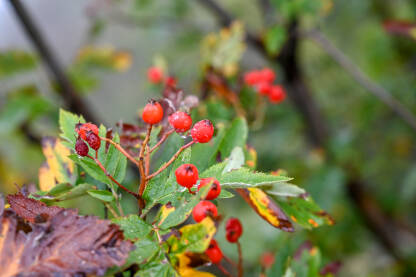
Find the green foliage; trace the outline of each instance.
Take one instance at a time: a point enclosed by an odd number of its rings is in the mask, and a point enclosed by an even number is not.
[[[130,215],[130,216],[118,218],[113,219],[112,221],[120,226],[124,233],[125,238],[131,240],[143,238],[147,236],[153,228],[138,216],[136,215]]]
[[[106,202],[110,202],[114,201],[114,197],[112,193],[108,191],[104,190],[90,190],[86,192],[91,196],[102,201]]]
[[[34,55],[20,50],[9,50],[0,52],[0,79],[6,77],[10,76],[17,73],[31,70],[35,68],[37,64],[37,60]]]
[[[265,44],[267,52],[271,55],[275,55],[278,54],[285,42],[287,38],[287,35],[286,30],[283,26],[277,25],[267,30],[264,40],[265,40]]]

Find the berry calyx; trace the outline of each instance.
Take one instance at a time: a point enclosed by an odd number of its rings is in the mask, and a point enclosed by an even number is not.
[[[205,217],[209,216],[215,218],[217,217],[218,213],[217,208],[213,203],[209,201],[204,200],[200,202],[194,207],[192,214],[193,218],[196,222],[201,222]]]
[[[78,155],[83,157],[88,155],[89,151],[89,147],[88,146],[82,139],[78,138],[75,145],[75,150]]]
[[[220,263],[223,257],[223,254],[217,243],[215,239],[212,239],[205,253],[208,257],[212,263],[216,264]]]
[[[147,76],[150,83],[157,84],[162,82],[163,78],[163,73],[161,69],[157,67],[150,67],[147,72]]]
[[[175,130],[175,131],[180,133],[188,131],[191,128],[192,124],[192,118],[186,113],[181,111],[177,111],[169,116],[168,120],[170,124]]]
[[[96,151],[100,148],[101,142],[101,141],[98,135],[91,131],[88,131],[86,135],[86,141],[90,147]]]
[[[178,184],[189,189],[194,185],[197,183],[199,177],[198,176],[198,171],[196,167],[192,164],[183,164],[177,168],[175,172],[176,180]]]
[[[157,101],[151,100],[144,108],[142,113],[142,117],[143,121],[149,124],[156,124],[160,122],[162,120],[163,116],[163,109],[161,105]]]
[[[276,85],[272,87],[269,94],[269,101],[274,104],[277,104],[281,102],[285,99],[286,95],[285,91],[283,87],[279,85]]]
[[[238,241],[238,240],[242,234],[243,230],[243,228],[240,221],[236,218],[230,218],[226,223],[225,230],[226,228],[226,238],[230,243],[234,243]]]
[[[211,185],[211,187],[205,199],[208,200],[213,200],[217,198],[220,194],[221,190],[221,186],[218,180],[212,177],[208,178],[205,178],[200,180],[200,182],[198,186],[198,191],[203,187],[207,185]]]
[[[89,131],[93,132],[94,133],[98,136],[99,132],[98,126],[92,123],[78,123],[75,127],[75,129],[79,136],[84,140],[86,140],[86,136]]]
[[[202,143],[206,143],[210,141],[212,137],[214,132],[214,129],[213,125],[210,120],[205,119],[200,121],[195,124],[191,130],[191,135],[192,139],[196,142]]]

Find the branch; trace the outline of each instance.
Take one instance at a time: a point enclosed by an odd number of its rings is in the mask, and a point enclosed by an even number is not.
[[[317,30],[313,30],[311,31],[302,33],[308,38],[312,40],[317,44],[335,61],[352,76],[353,79],[368,91],[378,98],[409,125],[412,129],[416,130],[416,118],[414,114],[401,103],[393,97],[391,93],[381,86],[373,81],[355,64],[339,49],[330,42],[322,33]]]
[[[59,92],[70,110],[79,114],[81,114],[85,117],[87,121],[98,122],[97,118],[91,111],[89,107],[79,95],[64,71],[63,67],[59,64],[58,60],[54,55],[45,41],[42,35],[34,21],[23,5],[20,0],[9,0],[9,2],[28,37],[29,37],[45,63],[48,69],[52,81],[56,81],[60,88]]]

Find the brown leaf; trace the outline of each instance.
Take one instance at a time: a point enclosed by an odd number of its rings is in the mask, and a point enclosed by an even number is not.
[[[25,223],[12,209],[7,209],[0,216],[0,277],[13,276],[72,276],[76,274],[90,274],[103,275],[110,266],[122,266],[133,247],[131,243],[123,240],[123,233],[117,226],[106,220],[101,220],[93,216],[78,216],[76,210],[62,209],[44,223],[39,224]],[[41,205],[35,204],[36,200],[30,202],[31,207],[38,209]],[[22,196],[12,198],[15,202],[20,204]],[[31,216],[37,212],[30,211]],[[25,210],[30,208],[26,205]]]
[[[42,202],[29,198],[25,196],[20,192],[14,195],[8,195],[7,200],[14,212],[22,218],[32,223],[43,221],[47,220],[48,218],[52,217],[64,209],[60,207],[54,206],[48,206]]]

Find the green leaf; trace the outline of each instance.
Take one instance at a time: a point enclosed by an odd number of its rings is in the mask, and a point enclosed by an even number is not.
[[[219,148],[222,157],[229,157],[233,149],[238,146],[242,148],[245,146],[248,134],[248,128],[246,120],[241,117],[237,117],[239,118],[234,119],[227,131],[223,139]]]
[[[60,136],[68,142],[70,144],[66,144],[66,146],[71,149],[75,146],[76,138],[77,140],[77,135],[75,131],[75,125],[80,122],[81,123],[85,123],[85,121],[82,116],[80,117],[76,115],[62,109],[60,109],[59,114],[59,124],[61,132]]]
[[[37,64],[37,60],[35,55],[26,52],[21,50],[9,50],[7,51],[0,52],[0,78],[13,75],[14,74],[34,69]]]
[[[111,221],[120,226],[120,227],[123,231],[124,235],[125,238],[131,240],[144,238],[146,236],[151,232],[152,228],[151,226],[138,216],[136,215],[130,215],[126,217],[115,218]]]
[[[86,172],[89,175],[95,179],[105,184],[111,184],[111,181],[100,168],[94,161],[86,157],[81,157],[75,154],[73,154],[68,157],[71,159],[83,168]]]
[[[278,204],[285,213],[295,222],[305,228],[310,229],[318,227],[326,224],[329,225],[333,225],[334,222],[330,215],[324,211],[314,202],[310,196],[303,197],[287,197],[289,198],[274,197]]]
[[[223,173],[226,173],[236,169],[240,169],[244,164],[245,160],[244,153],[241,147],[235,147],[232,151],[229,158],[227,159],[227,163],[223,171]]]
[[[201,188],[197,194],[189,196],[189,193],[185,192],[185,195],[189,198],[183,197],[177,199],[176,203],[173,204],[174,210],[167,215],[167,217],[163,218],[163,221],[159,222],[159,227],[162,229],[167,229],[180,224],[184,222],[188,218],[192,211],[193,207],[206,197],[211,186],[205,186]]]
[[[108,151],[105,156],[105,159],[104,166],[109,174],[113,176],[118,182],[122,182],[124,178],[126,172],[127,164],[127,158],[111,144],[109,145]],[[117,134],[116,133],[113,139],[114,142],[118,143],[120,142],[119,135]],[[102,144],[103,149],[105,149],[105,143]]]
[[[175,270],[169,262],[161,260],[162,261],[157,261],[146,264],[143,268],[134,275],[136,277],[175,277],[179,276],[176,272]]]
[[[230,192],[224,189],[221,189],[221,192],[219,196],[217,197],[219,198],[223,198],[223,199],[235,197],[233,196],[235,195]]]
[[[135,263],[140,264],[150,259],[156,254],[159,249],[159,246],[157,242],[148,238],[143,238],[145,239],[141,239],[134,243],[135,247],[136,247],[135,250],[131,251],[128,258],[128,263]]]
[[[272,27],[268,30],[267,31],[265,37],[265,44],[267,52],[271,55],[275,55],[279,53],[287,38],[287,35],[286,30],[283,26],[279,25],[275,25],[277,26]]]
[[[307,192],[303,189],[295,185],[287,183],[275,183],[277,184],[273,184],[270,188],[265,189],[265,192],[268,194],[283,197],[296,197],[306,193]]]
[[[105,202],[111,202],[114,200],[114,196],[113,195],[110,191],[102,190],[90,190],[86,192],[91,196]]]

